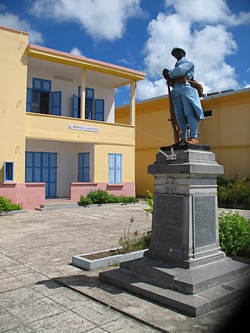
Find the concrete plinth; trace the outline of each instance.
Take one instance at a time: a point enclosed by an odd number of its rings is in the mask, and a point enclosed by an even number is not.
[[[193,316],[197,316],[224,304],[237,296],[242,295],[249,285],[249,266],[226,257],[220,248],[218,226],[217,191],[217,176],[223,173],[223,167],[215,161],[215,157],[208,146],[192,145],[175,145],[171,147],[162,147],[156,158],[156,162],[148,167],[148,172],[154,175],[154,208],[150,249],[144,253],[144,258],[120,264],[120,269],[100,273],[100,279],[104,281],[172,307]]]

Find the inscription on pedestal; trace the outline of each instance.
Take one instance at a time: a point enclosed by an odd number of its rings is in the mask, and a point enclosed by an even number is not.
[[[162,244],[175,247],[180,247],[182,240],[182,232],[183,210],[183,197],[175,195],[157,195],[157,209],[156,214],[157,218],[156,225],[156,231],[154,239],[158,244]]]
[[[201,196],[199,197],[194,197],[194,205],[193,210],[194,208],[195,234],[195,247],[200,247],[212,244],[216,241],[216,222],[215,217],[216,219],[215,210],[215,196]]]

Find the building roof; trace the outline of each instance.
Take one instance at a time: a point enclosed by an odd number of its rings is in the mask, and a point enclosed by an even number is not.
[[[105,74],[105,82],[118,87],[130,83],[130,80],[137,81],[145,79],[146,74],[143,72],[112,64],[89,58],[82,56],[75,55],[68,53],[36,45],[30,44],[28,47],[28,56],[34,58],[40,59],[63,64],[71,66],[79,67],[88,71],[92,71],[92,77],[96,72],[96,75]]]

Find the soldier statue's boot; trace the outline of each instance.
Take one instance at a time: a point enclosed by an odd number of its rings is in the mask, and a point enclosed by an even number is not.
[[[196,138],[190,138],[188,141],[189,144],[198,144],[198,139]]]

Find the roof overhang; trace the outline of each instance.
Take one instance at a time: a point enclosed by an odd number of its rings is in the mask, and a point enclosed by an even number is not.
[[[59,51],[52,49],[34,45],[31,43],[28,47],[28,56],[31,57],[49,61],[66,65],[73,66],[92,71],[107,74],[121,79],[117,85],[118,86],[128,84],[132,81],[137,81],[145,79],[146,75],[145,73],[124,67],[100,61],[91,59],[86,57],[74,55],[69,53]]]

